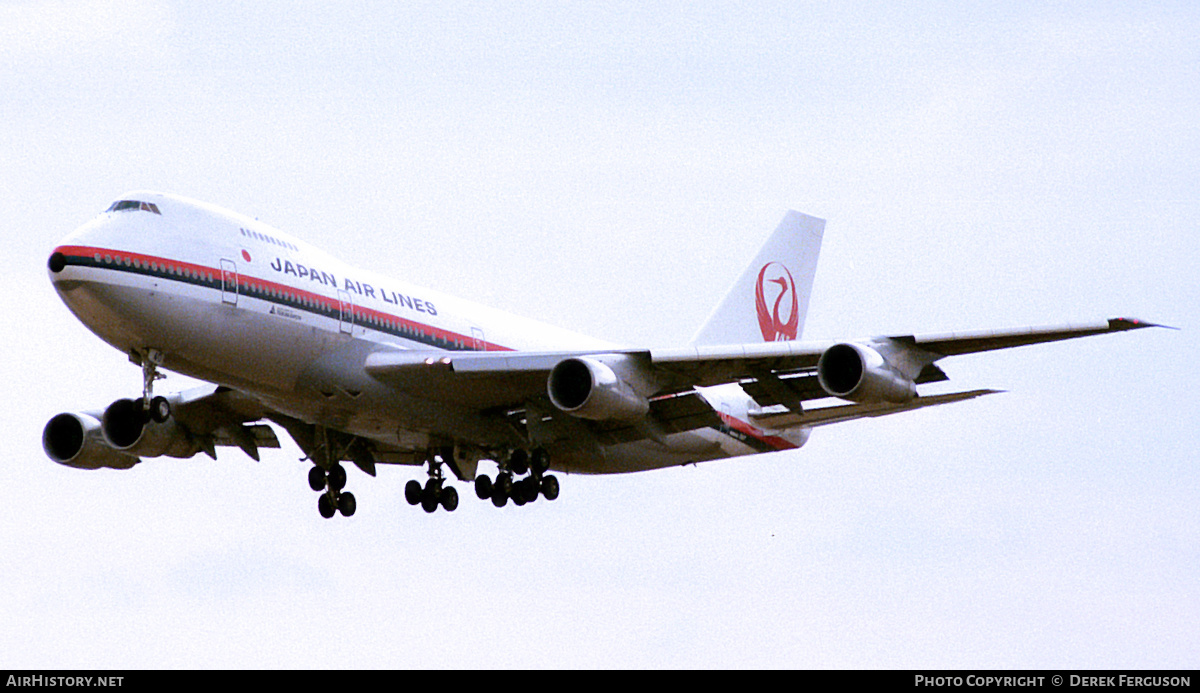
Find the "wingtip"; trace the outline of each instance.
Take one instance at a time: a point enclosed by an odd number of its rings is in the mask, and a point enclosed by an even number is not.
[[[1156,327],[1174,330],[1179,330],[1180,328],[1162,324],[1148,322],[1135,318],[1123,317],[1109,319],[1109,329],[1113,331],[1120,331]]]

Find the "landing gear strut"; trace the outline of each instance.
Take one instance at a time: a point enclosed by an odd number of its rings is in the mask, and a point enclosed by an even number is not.
[[[157,423],[165,423],[171,416],[171,404],[165,397],[153,395],[153,385],[155,381],[167,377],[158,372],[158,367],[164,363],[165,355],[158,349],[147,349],[136,356],[141,365],[143,377],[143,393],[141,401],[141,410],[145,420]]]

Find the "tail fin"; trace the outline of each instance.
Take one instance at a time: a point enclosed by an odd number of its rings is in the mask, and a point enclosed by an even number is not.
[[[795,340],[801,338],[826,221],[790,210],[750,265],[692,339],[693,345],[712,345]]]

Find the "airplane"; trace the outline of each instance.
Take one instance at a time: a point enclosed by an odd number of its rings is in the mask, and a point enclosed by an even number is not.
[[[824,220],[790,210],[688,345],[675,348],[635,348],[602,341],[347,265],[306,242],[251,218],[177,195],[133,191],[67,237],[49,255],[48,274],[59,297],[85,326],[142,368],[142,395],[116,400],[102,410],[72,411],[53,416],[43,429],[43,448],[52,461],[77,469],[130,469],[147,457],[186,458],[234,445],[258,461],[261,449],[281,447],[271,422],[288,433],[312,464],[308,476],[323,518],[357,511],[342,461],[373,477],[381,464],[425,467],[426,481],[408,480],[404,498],[428,512],[456,509],[460,499],[448,472],[497,507],[559,497],[557,472],[583,474],[629,473],[802,447],[815,427],[967,400],[997,392],[988,388],[921,396],[916,386],[949,380],[936,362],[946,357],[1156,326],[1136,319],[1116,318],[1079,324],[926,335],[901,335],[814,342],[801,340],[825,224]],[[164,369],[211,383],[165,396],[153,391]],[[479,472],[481,460],[496,464],[495,477]]]

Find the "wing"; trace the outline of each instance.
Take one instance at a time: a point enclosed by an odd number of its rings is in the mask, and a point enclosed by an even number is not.
[[[835,342],[777,342],[762,344],[658,350],[649,352],[654,366],[666,374],[669,383],[707,386],[747,379],[757,381],[765,376],[807,372],[815,385],[814,371],[820,358]],[[883,347],[897,356],[897,360],[915,361],[919,366],[911,377],[918,383],[947,379],[937,368],[926,371],[928,366],[945,357],[1145,328],[1163,326],[1129,318],[1117,318],[1079,324],[940,334],[878,337],[849,341]]]
[[[170,398],[173,417],[200,449],[215,459],[215,446],[237,446],[255,460],[260,460],[258,448],[279,448],[280,444],[273,430],[265,424],[252,424],[268,416],[269,411],[257,400],[235,390],[218,386],[205,386],[182,392]]]
[[[435,399],[445,398],[486,407],[512,406],[545,393],[548,373],[566,359],[618,354],[646,369],[659,386],[649,396],[683,392],[693,388],[800,374],[808,377],[811,391],[819,359],[835,342],[788,342],[643,350],[528,352],[479,352],[457,353],[391,350],[375,352],[366,359],[365,370],[376,379],[406,389],[418,390]],[[1162,326],[1125,317],[1092,323],[956,333],[867,338],[862,343],[888,346],[894,351],[915,353],[923,362],[914,381],[927,382],[946,379],[937,368],[926,372],[925,367],[944,357],[1137,329]]]
[[[487,410],[510,410],[536,403],[542,408],[549,401],[564,410],[549,392],[552,375],[566,362],[582,363],[595,372],[614,374],[619,388],[623,385],[650,403],[649,411],[639,410],[654,420],[659,399],[705,387],[737,382],[762,408],[780,404],[800,419],[786,419],[792,425],[817,425],[866,416],[878,416],[992,393],[982,390],[930,398],[867,401],[820,415],[804,411],[802,402],[832,396],[819,381],[817,365],[833,347],[850,343],[880,356],[887,370],[912,385],[948,379],[934,363],[944,357],[1158,326],[1134,319],[1118,318],[1090,323],[943,334],[878,337],[846,342],[786,342],[641,350],[532,352],[476,352],[447,354],[443,352],[379,351],[368,356],[364,368],[369,375],[396,388],[420,393],[424,397]],[[637,418],[621,414],[640,411],[631,404],[627,412],[618,405],[611,417],[565,409],[574,415],[601,421]],[[678,431],[689,422],[700,422],[704,417],[685,416],[656,422]],[[783,425],[785,419],[766,419]]]

